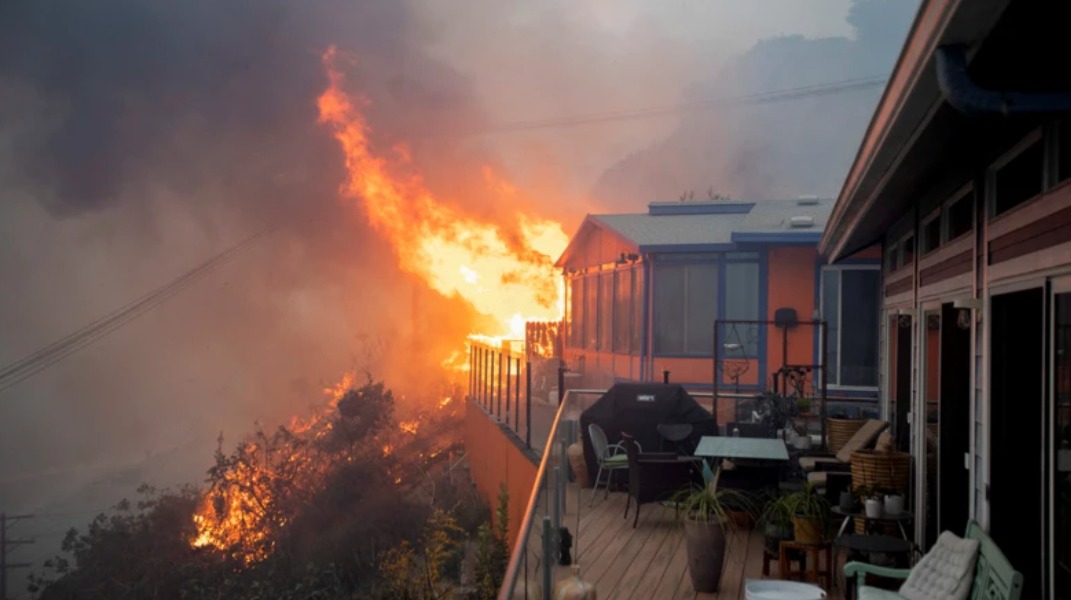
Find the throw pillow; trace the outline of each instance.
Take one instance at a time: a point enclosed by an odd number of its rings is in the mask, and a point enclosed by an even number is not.
[[[978,540],[961,538],[950,532],[946,531],[941,533],[935,545],[912,569],[907,579],[898,592],[907,600],[966,600],[971,592],[979,544]]]

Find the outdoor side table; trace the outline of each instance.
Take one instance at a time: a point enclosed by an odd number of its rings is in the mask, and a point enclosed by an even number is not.
[[[909,560],[914,546],[910,540],[887,535],[871,535],[849,534],[837,538],[835,543],[839,548],[843,548],[849,551],[869,555],[874,554],[907,555]]]
[[[827,541],[816,544],[806,544],[793,541],[781,541],[779,549],[779,576],[784,579],[793,579],[798,578],[803,581],[808,581],[829,587],[832,585],[833,575],[832,543]],[[796,551],[802,554],[803,561],[799,570],[792,570],[789,551]],[[824,567],[821,559],[824,554]]]
[[[904,511],[897,515],[890,515],[883,512],[881,516],[877,517],[868,517],[864,510],[854,511],[846,511],[837,506],[833,506],[831,512],[835,515],[845,517],[837,534],[837,538],[843,535],[850,521],[854,519],[862,519],[867,522],[895,522],[899,529],[902,536],[905,540],[910,539],[905,528],[905,523],[913,520],[913,514],[907,511]]]

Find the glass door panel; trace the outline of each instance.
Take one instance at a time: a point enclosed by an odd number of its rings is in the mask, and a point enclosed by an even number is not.
[[[1054,294],[1053,330],[1053,408],[1050,414],[1052,421],[1052,454],[1050,462],[1052,473],[1052,544],[1053,554],[1052,563],[1055,598],[1062,599],[1071,598],[1071,292]]]

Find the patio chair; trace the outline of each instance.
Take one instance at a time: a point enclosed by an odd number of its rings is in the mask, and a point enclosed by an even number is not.
[[[672,452],[642,453],[638,442],[626,436],[621,443],[625,449],[628,462],[629,476],[629,488],[624,517],[627,518],[631,502],[635,499],[636,505],[633,527],[637,527],[640,507],[642,504],[667,500],[680,490],[688,488],[702,480],[699,470],[702,460],[694,457],[683,457]]]
[[[872,446],[880,435],[888,426],[888,422],[870,419],[847,441],[835,455],[812,455],[800,457],[799,462],[800,466],[807,475],[807,481],[819,487],[824,487],[827,479],[827,473],[831,471],[848,471],[850,467],[852,454],[857,451]]]
[[[614,471],[628,469],[628,461],[625,449],[620,442],[613,445],[609,444],[605,431],[598,425],[593,423],[588,426],[589,437],[598,463],[598,470],[593,485],[592,493],[589,505],[593,504],[594,498],[604,471],[608,474],[604,484],[607,498],[608,496]]]
[[[857,600],[901,600],[906,597],[949,598],[955,599],[972,597],[996,600],[1019,600],[1022,593],[1023,578],[995,543],[976,522],[970,521],[967,526],[965,537],[961,539],[949,532],[943,532],[928,553],[910,569],[898,569],[857,562],[848,562],[844,567],[847,590],[851,590],[850,579],[856,578]],[[888,578],[905,580],[897,592],[883,590],[865,585],[867,574]]]

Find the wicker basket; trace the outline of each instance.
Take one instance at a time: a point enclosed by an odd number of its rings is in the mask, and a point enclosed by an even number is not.
[[[849,419],[827,418],[826,422],[827,442],[829,452],[836,454],[851,437],[866,423],[866,419]]]
[[[860,450],[852,453],[851,464],[852,483],[853,487],[864,486],[896,490],[907,496],[910,478],[911,458],[909,453],[897,451],[889,452],[881,452],[873,450]],[[864,533],[864,519],[855,519],[856,533]],[[894,523],[884,523],[885,533],[894,533],[896,527]]]
[[[852,453],[851,463],[852,485],[856,487],[860,486],[877,487],[896,490],[906,495],[908,491],[911,463],[910,454],[898,451],[888,452],[881,452],[863,449]]]

